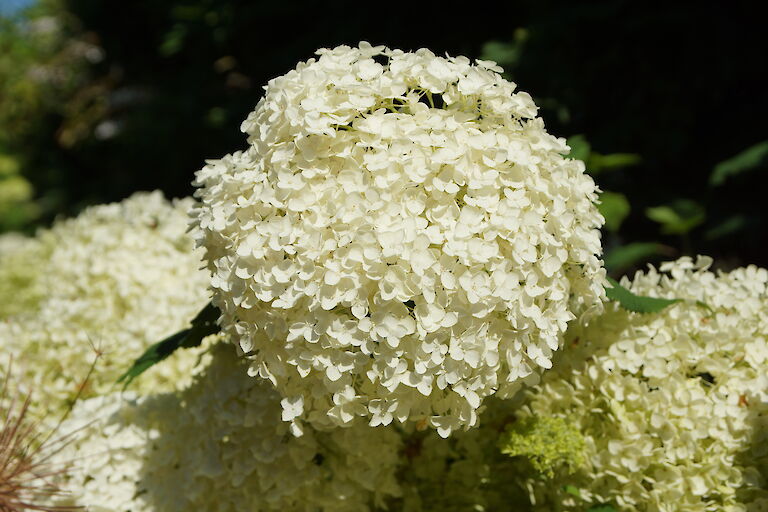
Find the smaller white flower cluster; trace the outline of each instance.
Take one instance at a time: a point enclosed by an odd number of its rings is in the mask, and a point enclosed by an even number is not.
[[[0,345],[3,353],[13,354],[28,386],[43,389],[48,394],[47,403],[40,406],[44,411],[60,410],[76,393],[96,355],[95,349],[103,352],[90,379],[86,394],[98,394],[112,388],[116,379],[149,345],[183,328],[207,302],[207,273],[201,269],[201,253],[187,234],[187,212],[192,203],[191,198],[171,203],[156,192],[136,194],[123,202],[91,207],[75,218],[58,222],[50,229],[28,239],[8,238],[0,247],[0,277],[9,276],[14,289],[2,292],[25,298],[24,307],[10,310],[0,320]],[[147,389],[172,388],[189,379],[197,355],[188,351],[148,372],[138,384]]]
[[[639,295],[685,299],[657,314],[633,314],[614,304],[587,326],[573,325],[565,338],[569,346],[558,354],[553,370],[545,374],[540,385],[507,401],[491,400],[485,408],[478,428],[456,434],[446,441],[423,433],[411,433],[404,438],[405,461],[400,474],[403,497],[395,502],[395,509],[407,512],[502,510],[515,502],[520,510],[577,512],[608,504],[620,511],[657,512],[757,512],[768,508],[768,271],[751,266],[726,273],[708,272],[709,258],[681,259],[622,282]],[[502,455],[499,443],[505,430],[532,421],[557,420],[579,432],[583,441],[565,449],[559,465],[553,458],[553,475],[538,474],[525,458]],[[567,452],[576,447],[586,453]],[[541,445],[543,455],[550,446]]]
[[[289,425],[281,420],[280,398],[268,384],[248,377],[241,359],[236,357],[232,346],[219,346],[214,352],[211,363],[188,388],[176,392],[135,399],[112,395],[94,398],[79,404],[63,427],[64,432],[77,431],[76,441],[57,457],[56,462],[74,461],[74,471],[62,485],[74,492],[67,502],[59,501],[55,505],[81,505],[88,510],[104,512],[202,511],[211,512],[270,511],[327,512],[362,512],[383,506],[385,498],[400,494],[395,478],[400,439],[391,429],[373,429],[365,425],[323,433],[310,431],[298,438],[289,433]]]
[[[437,56],[425,49],[410,53],[362,43],[358,48],[342,47],[317,51],[320,56],[269,82],[263,99],[243,124],[250,147],[212,162],[196,174],[200,205],[192,213],[197,242],[206,249],[215,303],[222,311],[222,325],[252,361],[250,372],[270,380],[284,398],[284,416],[299,433],[302,420],[322,428],[347,424],[363,416],[374,426],[410,420],[434,427],[445,437],[455,428],[473,426],[482,400],[496,392],[509,396],[524,382],[535,383],[541,370],[550,368],[568,322],[592,309],[599,309],[604,295],[596,188],[581,162],[562,158],[569,151],[564,141],[548,134],[530,97],[500,75],[501,69],[492,62]]]
[[[637,294],[686,299],[658,314],[630,314],[616,307],[586,328],[574,327],[569,336],[572,347],[564,352],[556,368],[544,380],[521,415],[562,417],[578,426],[586,442],[588,465],[575,475],[561,474],[557,482],[533,479],[527,483],[540,510],[583,510],[586,504],[612,503],[620,510],[685,512],[766,510],[768,506],[768,338],[768,271],[753,266],[717,274],[707,270],[710,260],[701,257],[695,262],[688,257],[661,266],[661,272],[652,269],[623,282]],[[578,487],[580,498],[570,491]]]

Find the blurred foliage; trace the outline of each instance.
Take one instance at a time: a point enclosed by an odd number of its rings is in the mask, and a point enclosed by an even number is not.
[[[33,190],[31,184],[19,174],[20,166],[17,160],[10,156],[0,153],[0,232],[21,229],[33,221],[38,215],[38,206],[33,200]]]
[[[57,149],[73,145],[74,131],[87,132],[87,128],[78,127],[84,117],[82,98],[88,67],[102,57],[101,50],[78,33],[78,22],[58,0],[42,0],[17,17],[0,17],[0,231],[28,228],[44,213],[51,215],[68,206],[61,199],[67,188],[77,186],[72,174],[74,170],[67,158]]]
[[[600,194],[600,203],[598,206],[600,212],[605,219],[605,229],[612,232],[617,232],[625,218],[628,216],[631,210],[629,202],[627,198],[624,194],[607,191]]]
[[[605,257],[614,276],[650,261],[693,253],[708,253],[728,266],[751,262],[768,266],[767,218],[759,181],[768,164],[766,79],[760,65],[768,49],[760,18],[747,3],[646,4],[624,0],[577,2],[562,0],[519,0],[474,23],[450,9],[431,9],[428,16],[398,16],[393,23],[373,5],[341,1],[323,3],[198,0],[103,2],[96,0],[42,0],[22,16],[2,21],[0,64],[0,153],[15,170],[4,175],[14,207],[5,207],[0,230],[49,222],[57,212],[72,213],[88,203],[118,200],[136,190],[159,188],[172,197],[190,194],[192,174],[204,161],[244,147],[239,125],[260,98],[262,85],[311,56],[315,49],[363,40],[408,49],[428,47],[435,52],[497,60],[522,90],[531,91],[551,132],[568,138],[572,157],[581,158],[603,191],[600,208],[607,221],[604,236]]]
[[[710,176],[710,185],[715,186],[722,185],[729,177],[761,168],[765,171],[768,160],[768,141],[764,141],[748,148],[734,156],[716,165]]]

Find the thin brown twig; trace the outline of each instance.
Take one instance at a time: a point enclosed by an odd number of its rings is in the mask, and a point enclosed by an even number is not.
[[[57,505],[47,505],[47,501],[62,497],[68,494],[53,481],[66,476],[70,469],[69,463],[55,463],[50,460],[63,450],[85,426],[63,435],[58,432],[74,406],[81,397],[99,359],[103,353],[92,345],[96,354],[87,374],[78,387],[75,397],[52,429],[42,435],[43,419],[32,420],[28,417],[32,402],[33,390],[29,391],[21,402],[14,396],[11,387],[12,357],[9,361],[0,392],[0,415],[4,416],[0,424],[0,512],[19,512],[26,510],[45,512],[71,512],[83,510],[81,506]]]

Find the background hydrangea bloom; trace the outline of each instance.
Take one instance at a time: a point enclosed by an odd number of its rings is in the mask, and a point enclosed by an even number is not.
[[[394,475],[399,459],[399,436],[391,429],[373,429],[365,425],[323,433],[310,431],[298,438],[289,433],[289,425],[281,420],[280,398],[268,383],[248,378],[242,361],[229,345],[216,348],[210,364],[185,390],[138,399],[122,398],[116,394],[93,398],[78,405],[62,431],[84,428],[78,435],[78,439],[60,458],[75,461],[74,474],[66,483],[73,494],[73,503],[86,506],[90,510],[124,512],[200,510],[214,512],[255,511],[325,511],[355,512],[371,510],[387,497],[400,494]]]
[[[530,97],[500,76],[493,62],[436,56],[424,48],[412,54],[361,43],[359,48],[342,47],[317,51],[320,56],[269,82],[264,97],[241,127],[248,135],[249,148],[212,162],[196,174],[200,206],[193,211],[197,242],[206,249],[215,303],[222,310],[222,323],[252,362],[249,372],[272,381],[284,398],[284,416],[298,432],[304,418],[316,426],[347,425],[360,415],[374,426],[410,420],[435,427],[445,437],[455,428],[473,426],[482,399],[497,392],[508,396],[524,382],[535,383],[541,370],[549,368],[568,322],[601,304],[603,276],[595,185],[581,162],[561,157],[569,151],[563,140],[548,135]]]
[[[585,503],[615,503],[619,510],[680,511],[764,510],[768,502],[768,376],[765,370],[768,363],[768,271],[751,266],[726,273],[708,272],[709,258],[685,258],[661,266],[661,272],[651,269],[623,283],[639,294],[687,299],[655,315],[630,314],[616,307],[585,328],[575,326],[569,339],[574,347],[565,351],[551,374],[547,374],[523,414],[566,417],[580,428],[587,444],[587,466],[573,476],[561,474],[557,482],[533,479],[528,483],[541,510],[582,510]],[[581,500],[565,492],[564,483],[580,488]]]
[[[76,218],[59,222],[50,230],[41,231],[35,238],[6,241],[0,248],[6,256],[0,256],[0,275],[12,276],[17,296],[27,297],[25,309],[9,311],[5,318],[0,317],[0,347],[16,359],[18,371],[26,373],[21,381],[46,392],[46,404],[38,404],[45,410],[64,408],[87,374],[97,349],[103,352],[90,379],[86,395],[111,390],[117,378],[148,345],[183,328],[207,302],[207,273],[201,269],[201,251],[194,251],[194,243],[186,233],[187,213],[192,201],[188,199],[170,203],[156,192],[136,194],[122,202],[91,207]],[[188,380],[198,356],[191,350],[153,369],[138,382],[140,389],[172,388]]]
[[[709,260],[684,258],[622,282],[638,294],[686,300],[655,314],[634,314],[613,305],[587,326],[573,325],[566,336],[569,347],[557,354],[554,369],[545,374],[540,385],[508,401],[491,400],[481,416],[480,428],[455,434],[448,442],[424,433],[408,435],[405,442],[410,459],[401,476],[404,499],[400,508],[407,511],[500,510],[521,502],[520,510],[581,511],[600,504],[610,504],[617,510],[654,512],[759,511],[768,506],[768,377],[765,371],[768,360],[768,271],[751,266],[723,274],[707,271]],[[503,456],[506,428],[560,419],[580,433],[581,441],[560,448],[561,458],[540,473],[524,458]],[[552,452],[551,447],[543,447],[542,454]]]

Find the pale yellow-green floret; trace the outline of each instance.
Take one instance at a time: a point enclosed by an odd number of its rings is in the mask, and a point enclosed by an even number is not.
[[[545,417],[529,417],[510,425],[502,435],[499,444],[502,453],[513,457],[518,456],[526,457],[537,471],[549,477],[554,477],[554,468],[564,465],[572,472],[585,462],[585,442],[578,429],[568,418],[543,416]]]

